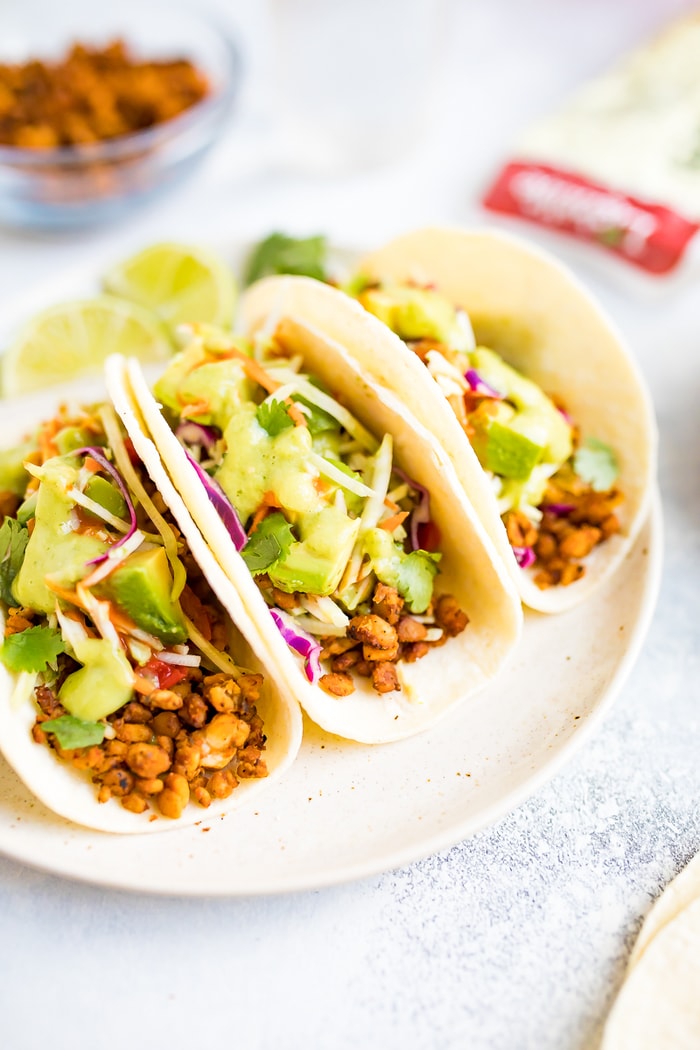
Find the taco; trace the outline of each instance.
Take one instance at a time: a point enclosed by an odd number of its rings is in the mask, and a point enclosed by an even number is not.
[[[618,566],[637,536],[648,509],[655,469],[656,431],[650,399],[641,376],[611,324],[583,290],[559,264],[515,240],[498,234],[431,228],[408,234],[363,259],[348,289],[371,315],[363,320],[352,301],[341,302],[336,290],[309,284],[296,292],[299,313],[334,339],[343,336],[356,361],[373,379],[393,390],[447,450],[464,487],[528,606],[543,612],[559,612],[580,602]],[[248,292],[244,306],[250,323],[263,314],[278,291],[270,278]]]
[[[518,596],[461,488],[452,465],[433,437],[390,392],[380,390],[339,343],[309,326],[291,296],[272,304],[254,331],[235,337],[192,325],[185,334],[185,347],[150,391],[135,361],[110,360],[111,382],[121,378],[152,437],[168,471],[208,543],[239,592],[252,624],[268,647],[271,671],[284,678],[312,720],[329,732],[364,743],[386,742],[418,733],[492,680],[518,640],[522,616]]]
[[[22,444],[0,451],[0,619],[3,636],[0,651],[0,750],[26,785],[50,810],[76,823],[109,832],[152,832],[187,824],[233,809],[283,773],[295,757],[301,741],[301,713],[294,699],[269,679],[260,660],[262,646],[251,646],[233,625],[247,618],[236,593],[205,545],[161,467],[157,454],[116,390],[115,399],[127,431],[110,403],[54,405],[53,397],[16,402],[3,408],[3,437],[23,432],[33,416],[38,421]]]

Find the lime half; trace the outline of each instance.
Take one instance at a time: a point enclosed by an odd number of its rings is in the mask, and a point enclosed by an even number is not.
[[[107,291],[140,304],[154,311],[170,326],[185,322],[202,322],[224,327],[231,327],[237,298],[237,286],[232,272],[225,262],[213,254],[199,248],[171,243],[162,243],[148,248],[112,269],[103,280]]]
[[[48,309],[39,314],[28,324],[14,343],[0,359],[3,397],[9,397],[35,390],[93,372],[99,372],[105,359],[114,352],[135,356],[145,362],[166,359],[173,353],[173,347],[167,329],[156,315],[140,306],[109,296],[101,296],[93,299],[65,303]]]

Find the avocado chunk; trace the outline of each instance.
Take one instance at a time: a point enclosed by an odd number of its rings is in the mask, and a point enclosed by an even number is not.
[[[163,547],[157,547],[149,550],[138,551],[130,557],[106,579],[99,589],[102,594],[113,601],[142,629],[156,636],[165,645],[180,644],[187,638],[187,631],[179,604],[171,599],[172,579],[169,561]]]
[[[179,418],[186,406],[199,406],[190,411],[184,411],[184,418],[191,418],[202,424],[215,426],[222,430],[226,427],[235,409],[243,402],[252,400],[257,385],[246,376],[242,362],[236,358],[210,356],[199,339],[175,357],[153,388],[155,396]],[[242,340],[236,344],[236,349],[248,356],[249,348]]]
[[[404,340],[431,339],[448,345],[455,350],[466,349],[464,334],[458,322],[456,309],[448,299],[433,290],[402,286],[387,285],[380,288],[369,288],[360,293],[359,299],[363,306],[381,320]]]
[[[526,480],[542,455],[543,448],[509,426],[494,421],[488,429],[485,453],[485,467],[499,476],[522,481]]]
[[[36,444],[32,441],[26,441],[17,446],[7,449],[0,450],[0,492],[10,492],[21,497],[24,494],[28,480],[28,474],[24,467],[24,462],[31,452],[35,450]]]
[[[121,519],[128,519],[128,512],[127,503],[116,485],[99,475],[93,475],[85,486],[84,494],[89,498],[97,503],[111,514]]]
[[[359,519],[352,519],[333,504],[318,512],[301,518],[298,525],[300,540],[292,543],[286,555],[268,570],[268,575],[273,584],[281,590],[291,593],[295,591],[313,595],[330,595],[337,588],[353,549],[360,525]]]
[[[67,677],[59,691],[58,698],[67,711],[76,717],[89,721],[96,721],[116,711],[130,700],[133,692],[133,673],[127,659],[121,651],[114,649],[111,643],[103,639],[87,638],[74,646],[75,656],[84,666]]]
[[[56,435],[54,440],[60,454],[65,455],[83,447],[95,444],[95,439],[93,434],[83,428],[72,426],[61,428]]]
[[[58,586],[70,589],[90,572],[88,562],[105,552],[109,544],[106,540],[88,532],[73,531],[70,527],[71,514],[75,505],[66,492],[77,480],[78,469],[65,459],[56,456],[44,465],[34,513],[35,525],[27,546],[23,563],[13,585],[13,593],[19,604],[47,614],[54,612],[57,597],[46,585],[47,577]]]
[[[572,428],[565,418],[552,401],[535,382],[528,379],[506,363],[499,355],[490,350],[480,347],[470,354],[472,365],[484,381],[497,390],[517,408],[516,417],[508,425],[542,447],[542,460],[562,465],[572,453]]]

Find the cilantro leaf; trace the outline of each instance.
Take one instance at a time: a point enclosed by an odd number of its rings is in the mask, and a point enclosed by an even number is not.
[[[105,733],[105,727],[103,723],[84,720],[72,715],[64,715],[57,718],[41,723],[41,727],[44,731],[53,733],[56,737],[61,748],[67,750],[89,746],[102,743]]]
[[[591,484],[595,491],[606,491],[612,486],[618,475],[619,471],[618,463],[614,452],[606,443],[594,438],[589,438],[578,448],[574,456],[574,469],[580,478]]]
[[[272,437],[276,436],[281,432],[286,429],[294,426],[293,420],[290,418],[288,405],[284,402],[272,399],[272,401],[264,402],[257,407],[256,416],[257,420],[261,427]]]
[[[419,550],[410,553],[402,559],[398,567],[398,591],[404,597],[412,612],[419,614],[425,612],[432,598],[434,578],[438,572],[438,565],[441,555]]]
[[[288,552],[294,539],[291,527],[281,512],[273,512],[264,519],[250,537],[241,554],[249,570],[254,574],[265,571]]]
[[[6,637],[0,649],[0,658],[8,669],[15,672],[38,672],[46,670],[47,666],[55,662],[58,655],[66,650],[60,632],[54,628],[36,626]]]
[[[257,245],[249,258],[244,277],[244,284],[248,285],[265,276],[279,274],[291,274],[311,277],[321,281],[326,281],[326,239],[322,236],[314,236],[307,238],[294,238],[276,231]]]
[[[13,518],[8,517],[0,529],[0,599],[11,606],[16,605],[16,601],[12,595],[11,586],[22,564],[29,539],[29,534],[26,528]]]

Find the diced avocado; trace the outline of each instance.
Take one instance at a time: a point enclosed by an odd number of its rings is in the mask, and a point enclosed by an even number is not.
[[[394,541],[389,533],[385,529],[374,528],[367,531],[363,540],[364,551],[372,562],[372,569],[379,580],[389,586],[396,588],[398,584],[400,563],[403,551]]]
[[[407,286],[386,285],[380,288],[368,288],[360,294],[359,299],[363,306],[381,320],[404,340],[433,339],[457,350],[466,348],[464,334],[458,322],[456,309],[449,300],[435,291]]]
[[[125,655],[106,640],[94,638],[85,640],[74,646],[75,656],[84,666],[67,677],[59,691],[58,698],[68,712],[78,718],[93,721],[103,718],[117,710],[130,700],[133,692],[133,673]]]
[[[190,372],[207,359],[207,353],[199,340],[193,340],[188,346],[173,357],[166,369],[155,383],[153,391],[154,395],[159,402],[179,417],[182,404],[178,398],[179,388]]]
[[[215,359],[216,349],[210,353],[200,340],[195,340],[184,350],[176,356],[154,386],[154,393],[157,399],[179,417],[186,406],[202,406],[201,410],[185,412],[185,418],[192,418],[203,424],[225,429],[233,412],[241,402],[251,400],[257,385],[247,378],[240,359],[232,358]],[[248,344],[241,340],[236,343],[236,349],[248,356],[249,350]]]
[[[568,459],[572,451],[572,428],[551,400],[537,384],[526,378],[503,361],[499,355],[490,350],[479,347],[470,354],[472,364],[484,381],[497,390],[517,407],[519,423],[510,423],[512,428],[518,430],[536,443],[543,446],[542,458],[549,462],[560,464]]]
[[[180,385],[179,394],[181,406],[204,404],[208,405],[208,411],[185,412],[185,418],[193,418],[206,425],[212,425],[224,430],[236,408],[243,402],[252,400],[257,385],[247,377],[241,362],[232,358],[221,361],[204,364],[192,371]]]
[[[257,510],[266,492],[274,492],[280,505],[292,515],[305,514],[319,510],[325,505],[315,485],[317,471],[308,464],[308,457],[313,450],[311,436],[307,427],[289,427],[272,438],[256,420],[256,404],[246,403],[237,409],[226,428],[224,436],[228,450],[215,476],[244,522]]]
[[[56,457],[44,464],[35,510],[35,525],[26,550],[22,566],[13,584],[13,592],[19,604],[49,614],[55,610],[56,596],[46,585],[47,576],[60,587],[70,589],[91,570],[86,563],[105,552],[108,542],[91,533],[74,531],[70,526],[74,504],[66,492],[77,480],[77,466],[62,457]]]
[[[299,520],[298,529],[300,540],[293,543],[284,557],[269,569],[269,576],[274,585],[287,592],[299,591],[314,595],[329,595],[337,588],[353,549],[360,525],[359,519],[351,519],[340,509],[334,505],[329,505],[316,513],[304,516]]]
[[[499,476],[522,481],[526,480],[543,453],[543,448],[515,430],[512,426],[505,426],[494,420],[488,430],[485,454],[485,467]]]
[[[79,448],[95,444],[94,435],[82,428],[73,426],[69,426],[59,430],[54,439],[57,449],[62,456],[68,454]]]
[[[0,450],[0,492],[9,492],[20,496],[24,494],[28,480],[28,474],[24,467],[24,462],[31,452],[37,448],[34,441],[27,441],[8,449]]]
[[[99,475],[93,475],[85,486],[84,494],[97,503],[110,513],[121,519],[128,519],[127,503],[116,485]]]
[[[111,599],[118,606],[142,629],[156,636],[166,645],[181,644],[188,636],[180,606],[171,598],[172,580],[170,565],[164,548],[158,547],[149,550],[139,551],[132,555],[106,579],[99,589],[100,593]]]

